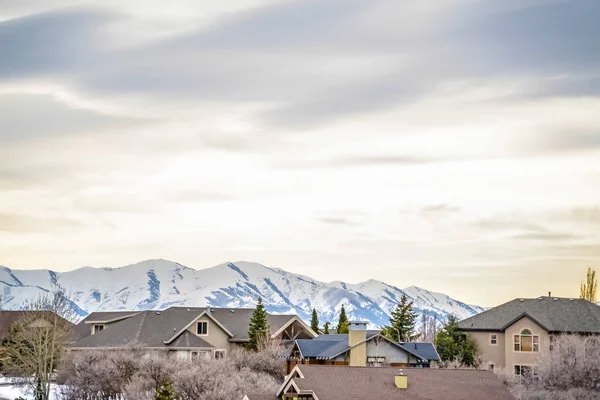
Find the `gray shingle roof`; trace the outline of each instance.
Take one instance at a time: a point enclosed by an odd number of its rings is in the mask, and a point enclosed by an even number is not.
[[[92,323],[94,322],[103,323],[109,321],[114,321],[120,319],[124,319],[130,316],[135,315],[139,311],[109,311],[107,312],[92,312],[77,324],[74,329],[75,330],[77,339],[80,339],[87,336],[91,336]]]
[[[459,329],[466,331],[503,331],[515,322],[524,317],[528,317],[549,332],[594,333],[600,333],[600,306],[586,300],[576,299],[545,297],[533,299],[517,299],[493,308],[459,322]]]
[[[186,330],[173,341],[166,347],[173,348],[187,348],[191,347],[198,348],[214,348],[214,346],[203,339]]]
[[[147,347],[166,347],[164,341],[167,341],[180,332],[197,317],[206,311],[206,308],[182,307],[173,307],[160,311],[142,311],[120,321],[114,323],[105,329],[93,335],[89,334],[91,328],[90,324],[85,324],[83,330],[88,334],[75,343],[73,347],[103,348],[108,347],[118,347],[126,345],[139,345]],[[247,334],[250,320],[254,309],[225,309],[210,308],[210,315],[234,336],[229,340],[236,341],[248,341]],[[191,347],[212,347],[209,343],[192,335],[186,339],[179,337],[175,339],[181,346],[175,346],[171,342],[168,347],[187,347],[182,344],[189,343]],[[268,320],[273,332],[277,330],[295,316],[291,315],[269,315]],[[93,321],[101,320],[105,316],[95,313]]]
[[[372,399],[425,400],[438,400],[442,398],[449,400],[515,400],[507,388],[491,371],[450,369],[404,369],[404,374],[408,379],[408,389],[398,389],[394,383],[394,378],[398,373],[398,368],[347,367],[341,366],[297,365],[304,378],[294,378],[294,382],[302,390],[312,390],[320,400],[357,400]]]

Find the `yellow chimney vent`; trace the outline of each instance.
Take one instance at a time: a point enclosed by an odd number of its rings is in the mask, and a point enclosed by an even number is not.
[[[400,371],[400,375],[395,376],[395,384],[397,388],[402,389],[407,389],[408,387],[408,377],[404,375],[403,375],[402,371]]]

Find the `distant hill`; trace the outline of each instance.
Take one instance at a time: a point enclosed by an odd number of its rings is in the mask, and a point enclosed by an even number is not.
[[[163,260],[149,260],[119,268],[96,268],[86,267],[63,273],[47,270],[12,270],[6,267],[0,267],[0,282],[3,292],[3,308],[8,309],[20,309],[26,300],[50,289],[53,283],[57,282],[72,294],[76,311],[82,317],[93,311],[161,309],[173,306],[254,307],[259,295],[270,313],[294,313],[309,321],[313,306],[317,310],[321,322],[336,322],[343,303],[350,319],[368,320],[375,328],[386,324],[391,310],[405,293],[413,302],[418,313],[427,312],[442,321],[451,313],[462,319],[483,311],[482,307],[469,305],[443,294],[412,286],[403,289],[375,280],[354,284],[339,282],[324,283],[308,277],[250,262],[224,263],[211,268],[196,270],[171,261]]]

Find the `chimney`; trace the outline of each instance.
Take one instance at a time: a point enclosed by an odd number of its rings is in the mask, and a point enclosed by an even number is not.
[[[399,373],[399,374],[395,376],[395,386],[399,389],[407,389],[408,387],[408,377],[403,374],[403,370],[401,369],[400,368]]]
[[[551,295],[551,291],[548,292],[548,297],[553,297]]]
[[[366,348],[367,348],[365,340],[366,339],[367,327],[368,322],[364,321],[354,321],[349,323],[348,345],[351,347],[350,352],[350,359],[349,366],[366,366],[367,361]],[[359,343],[361,343],[360,345],[354,346]]]

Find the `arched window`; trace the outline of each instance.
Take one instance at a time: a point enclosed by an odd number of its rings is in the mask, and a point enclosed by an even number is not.
[[[514,351],[519,352],[539,352],[539,335],[533,335],[532,331],[528,329],[524,329],[518,334],[514,335]]]

